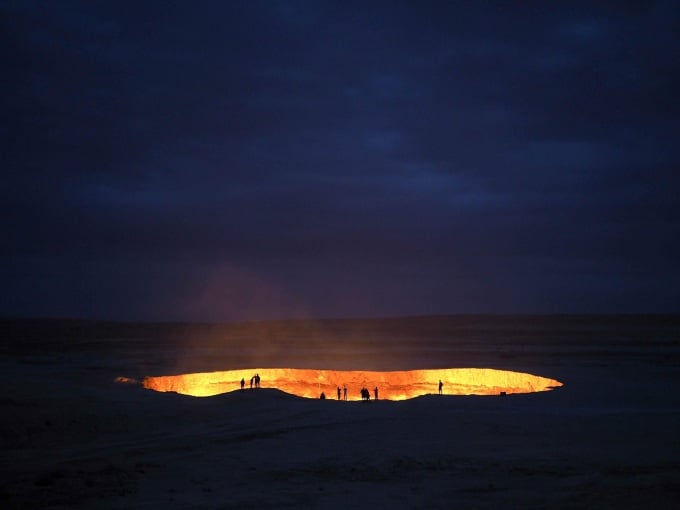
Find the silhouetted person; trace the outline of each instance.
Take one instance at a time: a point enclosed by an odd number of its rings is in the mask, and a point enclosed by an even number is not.
[[[255,376],[252,376],[250,380],[250,386],[251,390],[253,388],[253,384],[254,382]]]
[[[243,377],[240,382],[241,391],[243,391],[245,386],[245,381]]]
[[[320,399],[326,399],[325,393],[323,392],[321,392],[320,397]]]
[[[337,399],[340,400],[341,398],[341,390],[339,386],[337,388]]]
[[[377,385],[374,389],[374,396],[375,400],[378,400],[378,389]]]
[[[343,395],[345,402],[347,399],[347,387],[345,386],[343,386]]]
[[[441,380],[439,380],[439,385],[438,387],[439,395],[442,395],[443,384]]]
[[[255,382],[256,388],[260,388],[260,378],[259,374],[256,374],[255,377]]]

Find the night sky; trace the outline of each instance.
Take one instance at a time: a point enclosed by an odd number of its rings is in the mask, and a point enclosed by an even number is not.
[[[680,86],[680,11],[677,2],[333,2],[234,1],[204,2],[71,1],[37,2],[2,1],[2,143],[0,316],[116,319],[224,321],[285,318],[363,317],[455,313],[659,313],[680,311]]]

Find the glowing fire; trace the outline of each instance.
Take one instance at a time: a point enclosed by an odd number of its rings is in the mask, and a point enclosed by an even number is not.
[[[261,379],[261,387],[276,388],[288,393],[307,398],[319,398],[322,391],[328,399],[336,399],[340,388],[340,399],[344,398],[343,389],[347,387],[347,400],[361,400],[360,389],[367,388],[374,399],[374,388],[378,388],[379,399],[402,400],[428,394],[438,393],[440,380],[442,384],[442,393],[449,395],[493,395],[547,391],[563,385],[559,381],[526,373],[491,369],[470,368],[397,371],[348,371],[276,368],[246,369],[152,377],[146,377],[142,384],[146,388],[162,392],[173,392],[200,397],[215,395],[241,389],[240,380],[245,380],[245,390],[251,391],[251,378],[258,373]],[[253,391],[257,391],[253,380]]]

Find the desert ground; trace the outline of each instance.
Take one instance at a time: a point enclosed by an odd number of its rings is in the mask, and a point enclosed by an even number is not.
[[[680,316],[444,316],[395,319],[272,322],[226,325],[184,324],[138,324],[53,320],[0,320],[1,447],[0,506],[4,508],[188,509],[348,508],[678,508],[680,497]],[[489,396],[428,395],[401,401],[349,402],[300,398],[268,386],[265,373],[260,390],[235,391],[204,398],[150,391],[138,384],[115,382],[121,376],[140,382],[144,377],[251,367],[325,368],[339,370],[405,370],[419,368],[483,367],[526,372],[560,380],[565,385],[550,392]]]

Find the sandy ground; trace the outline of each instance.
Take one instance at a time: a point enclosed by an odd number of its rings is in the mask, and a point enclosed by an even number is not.
[[[0,507],[5,508],[433,508],[677,508],[680,501],[680,319],[569,319],[554,321],[484,319],[462,325],[438,319],[375,324],[325,325],[323,331],[306,329],[217,331],[164,329],[149,325],[128,329],[107,325],[2,323],[3,348],[0,369],[2,423],[0,427]],[[335,351],[335,368],[346,368],[353,362],[365,369],[404,369],[410,365],[477,366],[520,370],[559,379],[566,385],[553,392],[502,397],[425,396],[403,402],[346,402],[300,399],[268,387],[204,398],[159,393],[113,382],[116,376],[135,377],[248,366],[314,366],[328,349]],[[265,346],[269,346],[268,356],[242,366],[244,356]],[[286,345],[286,356],[271,346]]]

